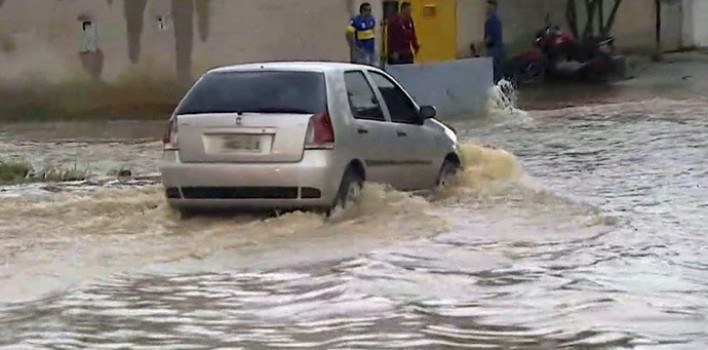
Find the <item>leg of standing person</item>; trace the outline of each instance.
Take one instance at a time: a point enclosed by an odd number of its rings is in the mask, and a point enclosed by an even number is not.
[[[414,64],[414,58],[412,54],[401,54],[396,58],[390,57],[389,60],[389,64],[392,65]]]
[[[356,64],[360,64],[364,65],[368,64],[368,57],[367,53],[362,50],[356,50],[353,54],[353,56],[352,63]]]
[[[357,63],[358,59],[358,55],[357,51],[353,50],[350,50],[350,63],[355,64]]]
[[[501,69],[502,61],[503,59],[502,54],[502,50],[497,48],[489,48],[489,55],[492,59],[493,67],[493,81],[495,85],[500,81],[502,76]]]
[[[396,65],[400,64],[399,62],[399,58],[400,56],[396,54],[390,54],[387,59],[389,65]]]
[[[404,55],[401,55],[401,64],[413,64],[414,62],[414,57],[413,53],[408,53]]]
[[[378,55],[375,53],[377,52],[367,52],[367,64],[373,67],[379,67],[379,62]]]

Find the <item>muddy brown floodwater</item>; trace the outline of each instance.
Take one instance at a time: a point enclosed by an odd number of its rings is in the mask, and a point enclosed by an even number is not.
[[[102,181],[51,186],[29,185],[2,188],[0,195],[0,349],[143,349],[390,348],[603,349],[625,347],[644,349],[706,349],[708,337],[708,103],[698,99],[642,99],[638,101],[527,112],[492,113],[489,117],[452,121],[464,139],[467,170],[456,187],[439,198],[417,198],[370,185],[361,206],[332,223],[314,214],[294,213],[274,218],[246,217],[204,217],[182,222],[165,205],[157,182]],[[118,166],[132,169],[135,174],[155,174],[160,151],[159,136],[163,124],[114,123],[109,126],[57,124],[42,128],[7,126],[0,137],[0,152],[32,160],[36,164],[84,164],[101,175]],[[499,149],[483,148],[481,144],[493,144]]]

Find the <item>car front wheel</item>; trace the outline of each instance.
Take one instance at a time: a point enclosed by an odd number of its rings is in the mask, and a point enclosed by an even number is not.
[[[437,182],[437,187],[439,190],[451,186],[454,182],[461,169],[460,165],[455,162],[446,159],[443,164],[440,171]]]

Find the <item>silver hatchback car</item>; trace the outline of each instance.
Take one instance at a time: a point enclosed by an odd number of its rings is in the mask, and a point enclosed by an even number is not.
[[[345,205],[359,194],[364,182],[382,183],[403,191],[434,190],[463,167],[455,131],[436,120],[436,109],[431,106],[419,106],[394,78],[378,68],[344,63],[318,62],[279,62],[230,66],[210,70],[199,79],[180,102],[169,120],[163,140],[164,150],[160,170],[169,205],[183,214],[202,209],[331,209]]]

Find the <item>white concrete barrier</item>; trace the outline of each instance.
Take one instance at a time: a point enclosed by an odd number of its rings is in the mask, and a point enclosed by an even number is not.
[[[400,65],[386,66],[386,71],[397,79],[409,92],[419,104],[435,106],[441,115],[481,115],[485,110],[489,92],[493,84],[492,59],[483,57],[427,64]]]

